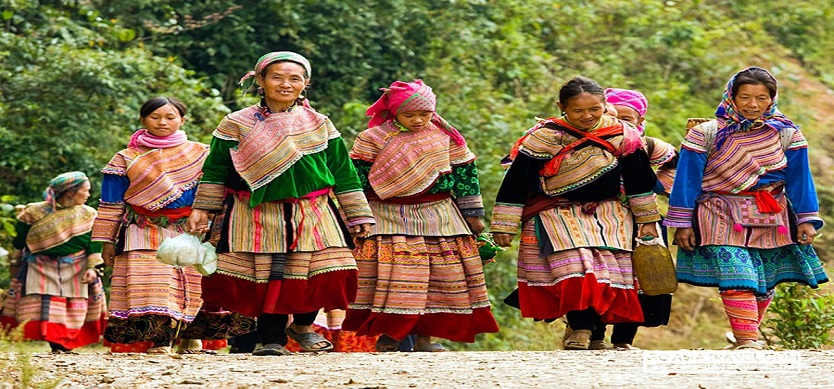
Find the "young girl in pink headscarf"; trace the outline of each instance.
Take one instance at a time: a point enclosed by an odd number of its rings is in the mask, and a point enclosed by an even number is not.
[[[376,222],[369,234],[358,238],[355,256],[359,270],[359,289],[356,301],[349,309],[343,328],[356,331],[360,335],[382,335],[376,345],[379,351],[397,351],[398,341],[410,334],[417,334],[414,351],[447,351],[441,345],[431,342],[431,336],[462,342],[474,342],[475,334],[499,331],[491,311],[481,261],[473,234],[480,233],[484,227],[481,217],[484,213],[474,155],[468,148],[462,135],[435,112],[437,96],[420,79],[412,82],[395,81],[365,113],[371,117],[368,129],[359,134],[350,155],[358,171]]]

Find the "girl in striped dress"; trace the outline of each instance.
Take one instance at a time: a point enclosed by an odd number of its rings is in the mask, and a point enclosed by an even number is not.
[[[359,268],[359,291],[356,301],[348,311],[343,327],[360,335],[381,335],[376,347],[381,351],[397,351],[397,341],[412,333],[417,335],[414,351],[446,351],[440,344],[430,342],[432,336],[463,342],[474,342],[476,334],[499,330],[490,310],[482,265],[473,233],[481,233],[483,209],[475,159],[460,133],[435,113],[436,95],[420,79],[413,82],[395,82],[367,112],[371,118],[368,129],[359,134],[350,154],[358,170],[376,221],[369,235],[359,237],[355,254]]]
[[[91,231],[96,214],[96,210],[84,204],[90,196],[90,182],[84,172],[67,172],[52,179],[46,193],[46,201],[28,204],[17,216],[17,235],[13,243],[17,250],[10,261],[10,273],[13,277],[5,298],[0,319],[3,326],[15,327],[25,322],[23,334],[26,339],[47,341],[54,353],[67,352],[75,348],[98,342],[106,324],[106,302],[101,280],[95,269],[103,266],[100,244],[91,241]]]
[[[683,141],[665,225],[677,228],[673,242],[680,247],[677,258],[678,281],[700,286],[718,287],[738,348],[763,348],[758,341],[758,328],[772,298],[774,286],[783,282],[800,282],[815,288],[828,280],[812,244],[817,230],[823,226],[814,184],[809,167],[807,141],[797,127],[777,109],[777,81],[766,69],[750,67],[734,75],[727,84],[713,120],[691,128]]]
[[[657,182],[639,132],[633,127],[605,113],[605,92],[595,81],[582,77],[575,77],[560,88],[558,105],[564,115],[543,120],[516,143],[511,153],[512,162],[499,190],[493,212],[491,231],[500,246],[509,246],[521,223],[521,238],[518,260],[518,298],[523,317],[549,320],[565,315],[573,331],[563,344],[566,349],[582,350],[590,347],[592,331],[601,328],[604,323],[644,322],[635,286],[631,258],[635,235],[658,237],[656,222],[660,220],[653,190]]]
[[[114,352],[124,344],[140,344],[139,350],[145,350],[149,353],[169,353],[176,340],[182,340],[179,352],[188,353],[201,349],[197,339],[220,338],[251,331],[251,319],[229,312],[202,312],[201,276],[193,267],[177,268],[156,261],[156,250],[163,241],[184,232],[183,226],[190,213],[196,186],[201,174],[200,170],[208,152],[207,145],[187,140],[186,135],[180,128],[185,121],[186,107],[177,98],[157,97],[146,101],[140,109],[140,120],[144,127],[133,134],[127,148],[117,153],[102,171],[104,175],[98,216],[93,229],[93,241],[102,242],[104,262],[114,267],[112,275],[110,315],[104,338],[114,344]]]

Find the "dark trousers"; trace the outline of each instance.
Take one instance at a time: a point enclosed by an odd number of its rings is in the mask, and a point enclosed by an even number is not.
[[[285,346],[288,342],[288,338],[285,332],[289,319],[289,315],[285,314],[261,314],[257,320],[257,329],[263,345],[270,344],[278,344]],[[318,311],[300,314],[293,314],[293,323],[299,326],[307,326],[313,324],[318,313]]]

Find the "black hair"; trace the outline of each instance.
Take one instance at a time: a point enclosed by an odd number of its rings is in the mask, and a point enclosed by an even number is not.
[[[577,76],[566,82],[559,90],[559,101],[562,105],[566,105],[568,100],[579,95],[580,94],[586,92],[595,95],[599,95],[604,102],[605,98],[605,93],[603,88],[595,81],[587,77]]]
[[[777,81],[771,74],[763,69],[754,67],[754,68],[745,69],[737,74],[734,81],[731,93],[733,98],[735,97],[741,85],[762,85],[768,88],[771,99],[775,98],[777,91]]]
[[[148,100],[140,107],[140,118],[145,118],[159,108],[169,104],[175,107],[182,117],[186,116],[187,109],[184,103],[177,99],[172,97],[155,97]]]

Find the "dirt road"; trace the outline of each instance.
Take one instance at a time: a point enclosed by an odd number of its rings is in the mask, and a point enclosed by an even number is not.
[[[58,388],[204,388],[441,388],[665,388],[821,388],[834,386],[834,351],[718,351],[688,350],[684,351],[596,351],[498,352],[396,353],[349,353],[298,354],[284,357],[256,357],[249,355],[215,355],[153,356],[134,354],[90,354],[68,355],[34,354],[31,363],[41,367],[37,380],[62,379]],[[7,372],[0,372],[6,383],[15,381]],[[10,358],[11,354],[3,354],[0,358]]]

